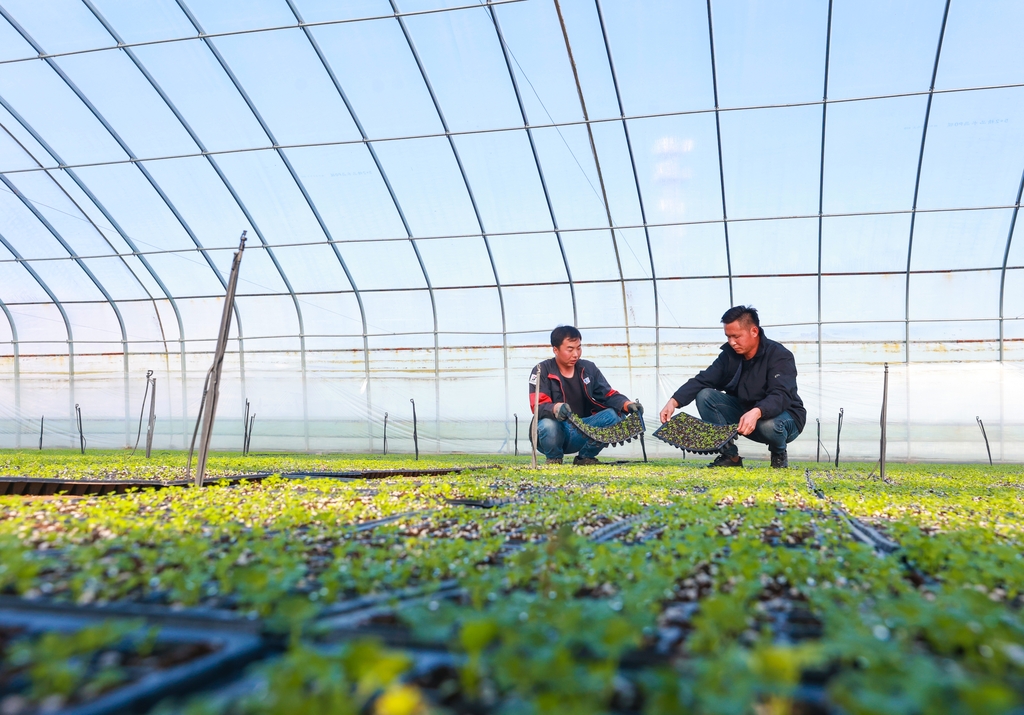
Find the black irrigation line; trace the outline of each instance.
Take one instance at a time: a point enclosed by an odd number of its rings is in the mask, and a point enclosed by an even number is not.
[[[873,527],[854,516],[850,515],[843,505],[827,497],[812,479],[810,469],[805,469],[805,477],[808,487],[814,495],[828,504],[833,515],[845,524],[852,538],[857,541],[870,547],[880,554],[885,555],[898,551],[901,547],[897,542],[889,538]]]

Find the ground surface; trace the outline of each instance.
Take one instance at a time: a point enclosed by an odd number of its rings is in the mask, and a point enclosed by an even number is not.
[[[215,455],[210,471],[221,474],[492,465],[454,475],[360,480],[270,478],[227,486],[144,490],[118,496],[54,499],[0,497],[0,590],[23,598],[82,604],[137,602],[159,607],[217,609],[261,620],[267,634],[280,634],[281,650],[238,682],[165,709],[228,713],[373,712],[383,715],[438,713],[1019,713],[1024,705],[1024,468],[1017,466],[890,465],[884,482],[871,465],[800,464],[788,469],[702,469],[703,460],[663,460],[647,464],[529,469],[528,458],[388,456]],[[119,453],[83,456],[66,453],[0,452],[0,475],[178,478],[185,459],[180,453],[128,459]],[[28,713],[44,692],[17,701]]]

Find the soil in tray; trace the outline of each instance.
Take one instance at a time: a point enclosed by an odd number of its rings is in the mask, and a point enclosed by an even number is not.
[[[75,632],[32,632],[22,627],[0,626],[0,711],[5,715],[31,715],[35,713],[53,712],[90,702],[112,691],[138,681],[149,674],[167,670],[213,653],[218,647],[207,642],[156,642],[156,630],[140,626],[138,622],[121,622],[110,621]]]

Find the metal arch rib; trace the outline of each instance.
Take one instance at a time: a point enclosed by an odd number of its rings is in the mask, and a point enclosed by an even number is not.
[[[283,149],[279,148],[276,138],[235,75],[211,39],[205,36],[203,40],[269,139],[320,226],[326,238],[332,247],[357,299],[364,335],[364,366],[367,398],[368,420],[372,419],[370,413],[370,381],[367,327],[362,297],[351,273],[336,246],[330,231],[302,181],[295,170]],[[308,445],[308,412],[306,392],[306,357],[303,321],[297,297],[288,278],[270,248],[266,248],[275,266],[279,272],[294,302],[300,327],[301,357],[303,380],[304,423],[307,434],[307,449]],[[264,246],[269,246],[262,233],[217,166],[218,172],[250,222]],[[184,0],[176,0],[177,4],[192,25],[201,35],[204,31]]]
[[[656,392],[655,405],[660,404],[660,304],[657,278],[644,201],[639,181],[637,169],[625,112],[604,19],[600,0],[594,0],[596,8],[617,101],[628,152],[638,200],[651,269],[651,276],[654,300],[656,361],[655,365],[656,381],[655,388]]]
[[[121,311],[105,287],[96,277],[88,266],[77,254],[71,246],[30,200],[19,189],[8,177],[0,174],[0,180],[23,204],[68,253],[71,258],[83,271],[100,292],[114,313],[119,325],[123,360],[124,401],[126,428],[130,417],[130,406],[128,396],[128,343],[125,325]]]
[[[297,296],[291,284],[255,220],[214,158],[208,154],[205,145],[180,112],[176,106],[134,52],[129,48],[124,48],[125,53],[170,110],[201,151],[232,197],[261,241],[285,285],[293,302],[297,317],[299,329],[301,366],[303,390],[304,435],[307,449],[309,448],[308,413],[308,400],[306,386],[306,364],[305,335],[303,317]],[[116,41],[123,44],[122,39],[113,27],[89,0],[82,1],[112,37]],[[273,137],[268,137],[275,143]]]
[[[724,180],[724,168],[720,122],[720,107],[717,83],[716,58],[714,44],[713,22],[711,0],[707,0],[707,12],[709,36],[709,40],[715,114],[717,146],[720,172],[720,186],[722,202],[723,222],[729,286],[730,305],[734,304],[733,277],[731,263],[731,254],[729,237],[726,195]]]
[[[819,186],[818,224],[817,267],[817,353],[819,370],[822,365],[822,266],[823,242],[823,198],[827,108],[828,104],[828,89],[831,35],[833,7],[833,0],[829,0],[827,22],[823,91]]]
[[[86,195],[130,248],[162,291],[172,308],[178,328],[181,379],[182,385],[182,410],[183,420],[187,412],[187,403],[185,357],[185,334],[181,314],[175,299],[164,283],[162,279],[149,262],[145,254],[139,250],[135,243],[122,228],[116,220],[72,168],[64,168],[65,172]],[[48,142],[10,105],[0,96],[0,103],[11,115],[58,164],[64,165],[63,160]],[[100,229],[92,220],[88,219],[112,249],[112,245]],[[121,258],[125,266],[135,276],[134,270],[128,267],[124,257],[115,250],[115,255]],[[153,299],[147,287],[136,277],[140,286]],[[157,310],[157,316],[164,339],[163,325]],[[52,176],[49,169],[44,169],[45,173],[60,186]],[[31,156],[27,149],[22,145],[23,150]]]
[[[510,61],[510,52],[505,40],[493,6],[488,2],[488,8],[502,51],[505,63],[526,131],[556,238],[568,280],[573,312],[573,325],[578,325],[578,313],[575,288],[562,237],[554,210],[546,180],[539,157],[533,134],[522,98],[520,88]]]
[[[303,32],[321,63],[359,132],[362,139],[388,192],[411,245],[427,286],[432,309],[434,352],[435,406],[436,421],[439,421],[440,397],[439,332],[439,328],[434,288],[419,249],[400,203],[374,147],[333,69],[312,33],[311,29],[305,24],[293,0],[285,0],[298,22],[303,25]],[[363,315],[365,368],[367,383],[367,393],[369,401],[369,377],[370,373],[365,315]],[[344,265],[337,244],[332,241],[331,245],[340,262]],[[359,298],[359,305],[362,313],[362,304]]]
[[[45,175],[59,189],[110,248],[114,256],[118,257],[126,269],[135,279],[139,286],[152,303],[154,311],[160,329],[165,355],[167,352],[167,343],[162,321],[153,295],[128,264],[125,256],[121,255],[99,227],[70,194],[64,186],[56,180],[51,172],[46,171]],[[129,371],[129,362],[127,352],[127,345],[125,341],[123,354],[124,366],[124,392],[126,420],[125,425],[126,430],[125,435],[126,445],[129,438],[129,426],[127,416],[130,410]],[[4,131],[15,141],[25,154],[31,158],[38,166],[42,166],[41,162],[10,131],[7,127],[3,127]],[[34,131],[11,107],[8,111],[35,137]],[[72,260],[79,262],[80,257],[71,254]],[[44,150],[50,151],[48,146],[43,143]],[[90,192],[86,191],[88,197],[94,200]],[[1,98],[0,103],[7,104]]]
[[[225,289],[227,284],[224,278],[217,269],[206,249],[170,199],[152,176],[148,170],[112,126],[70,78],[63,71],[53,59],[44,56],[45,61],[101,124],[139,170],[185,231],[201,254],[216,278]],[[16,21],[1,4],[0,13],[25,40],[41,55],[46,55],[42,48]],[[244,391],[244,341],[241,317],[236,305],[235,311],[239,349],[240,372]]]
[[[61,316],[65,326],[67,338],[69,363],[69,419],[74,415],[75,393],[74,368],[74,340],[71,324],[63,305],[39,274],[35,270],[21,255],[7,239],[0,232],[0,242],[17,260],[23,266],[56,306]]]
[[[632,355],[630,331],[629,310],[626,287],[618,243],[615,233],[615,225],[612,216],[602,169],[579,75],[570,43],[568,31],[563,17],[559,0],[553,0],[575,85],[587,133],[601,192],[601,197],[607,220],[619,277],[623,311],[623,323],[625,334],[627,367],[632,387]]]
[[[999,302],[999,361],[1003,363],[1004,357],[1004,305],[1005,283],[1008,261],[1010,251],[1016,223],[1024,190],[1024,173],[1022,173],[1021,181],[1019,185],[1014,208],[1012,214],[1002,264],[1000,281]]]
[[[450,133],[450,129],[424,65],[406,24],[398,9],[396,0],[389,0],[411,53],[412,54],[443,128],[468,194],[481,234],[492,270],[498,294],[502,325],[503,367],[505,378],[505,412],[506,432],[508,428],[507,420],[509,409],[509,355],[507,322],[503,288],[498,274],[489,239],[473,191],[456,145]]]
[[[951,0],[946,0],[937,46],[929,90],[927,98],[914,190],[908,244],[907,267],[905,277],[905,363],[909,363],[910,351],[910,322],[909,317],[911,266],[914,235],[919,191],[930,113],[943,42]]]
[[[21,395],[20,372],[20,349],[17,328],[13,317],[4,301],[0,298],[0,309],[5,315],[11,328],[14,363],[15,410],[16,432],[16,448],[21,448]]]

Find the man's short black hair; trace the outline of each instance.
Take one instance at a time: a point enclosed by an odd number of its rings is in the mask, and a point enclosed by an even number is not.
[[[746,327],[752,324],[755,326],[760,327],[758,311],[753,307],[740,305],[732,307],[724,313],[721,319],[721,324],[726,325],[733,322],[740,321],[742,325]]]
[[[569,325],[560,325],[551,332],[551,346],[556,349],[561,347],[562,343],[567,339],[572,340],[583,340],[579,330],[573,326]]]

